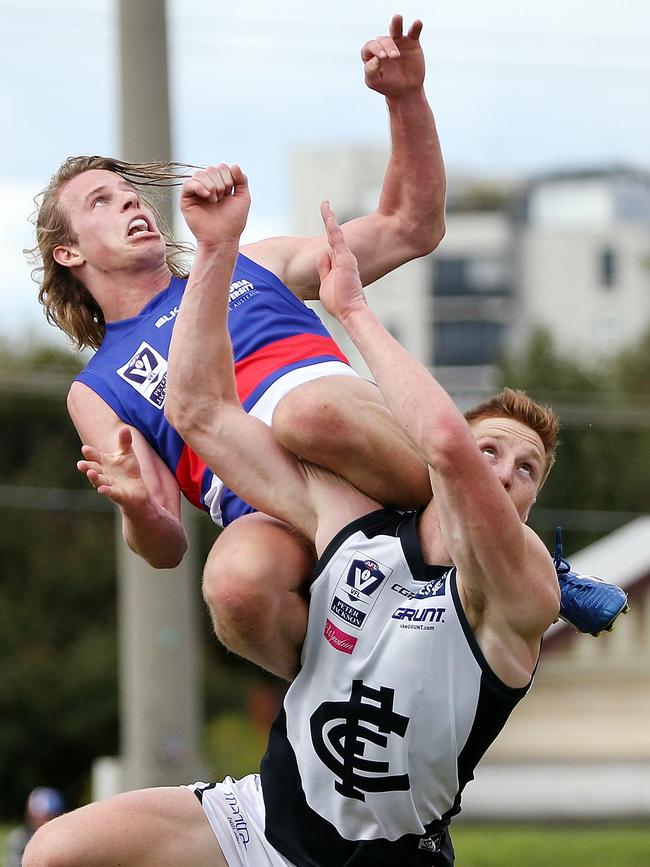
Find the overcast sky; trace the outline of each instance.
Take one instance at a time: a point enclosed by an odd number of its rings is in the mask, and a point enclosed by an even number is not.
[[[300,145],[388,144],[386,116],[382,98],[364,88],[359,50],[365,40],[385,31],[392,12],[424,19],[423,43],[427,59],[427,92],[436,115],[448,169],[499,177],[557,168],[620,162],[650,169],[650,16],[647,1],[551,0],[532,5],[513,0],[442,0],[438,3],[340,0],[308,5],[302,0],[238,0],[237,4],[209,3],[204,0],[168,0],[174,158],[191,163],[239,161],[250,176],[253,202],[248,238],[290,232],[291,152]],[[0,0],[0,103],[4,131],[0,139],[0,253],[2,257],[0,337],[10,336],[19,346],[35,336],[64,342],[44,321],[21,249],[33,242],[27,218],[32,209],[31,199],[67,155],[86,153],[119,155],[119,118],[117,102],[117,3],[112,0]]]

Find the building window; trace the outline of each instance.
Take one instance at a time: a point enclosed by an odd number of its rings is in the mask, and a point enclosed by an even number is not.
[[[445,321],[434,323],[434,366],[460,366],[493,364],[497,361],[501,352],[505,327],[503,323],[491,321]]]
[[[498,257],[456,257],[440,256],[435,258],[433,286],[434,295],[441,297],[450,296],[489,295],[508,295],[511,291],[511,276],[505,259]]]
[[[617,280],[617,267],[618,265],[616,252],[612,248],[606,247],[601,250],[599,254],[599,273],[600,285],[609,289],[615,287]]]
[[[470,290],[467,284],[466,270],[467,260],[462,258],[443,257],[435,259],[434,282],[434,294],[443,296],[450,295],[460,295],[469,294]]]

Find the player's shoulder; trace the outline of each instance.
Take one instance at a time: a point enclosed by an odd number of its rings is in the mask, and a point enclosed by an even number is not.
[[[67,407],[71,418],[77,427],[86,419],[99,418],[104,421],[118,419],[117,415],[97,393],[86,384],[78,380],[74,380],[71,384],[66,399]]]
[[[526,548],[525,567],[525,574],[522,582],[525,588],[524,595],[533,603],[532,607],[536,617],[544,630],[556,618],[559,610],[560,592],[557,576],[552,557],[546,546],[537,534],[528,526],[524,525],[524,532]]]
[[[539,573],[541,568],[543,578],[552,581],[556,579],[556,574],[553,565],[553,561],[548,549],[542,540],[532,528],[525,523],[522,528],[524,534],[527,568],[532,572]]]
[[[319,246],[322,246],[322,240],[318,237],[275,236],[242,246],[240,251],[248,258],[274,275],[297,297],[303,299],[312,297],[314,285],[317,276],[316,257]]]

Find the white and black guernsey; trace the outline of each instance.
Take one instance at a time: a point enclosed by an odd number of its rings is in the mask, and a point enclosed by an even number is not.
[[[461,793],[479,761],[529,687],[508,688],[488,666],[469,627],[459,599],[454,568],[425,565],[416,530],[417,515],[382,509],[354,521],[337,534],[320,558],[312,577],[309,622],[299,675],[288,690],[282,710],[272,727],[268,750],[262,762],[261,777],[266,813],[266,836],[273,846],[298,867],[409,867],[413,865],[452,865],[455,859],[447,825],[460,808]]]

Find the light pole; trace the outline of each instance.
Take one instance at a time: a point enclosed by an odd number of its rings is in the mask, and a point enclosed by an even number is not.
[[[154,570],[127,548],[118,525],[117,553],[119,600],[120,700],[123,787],[127,789],[190,782],[201,777],[200,742],[201,709],[197,630],[199,574],[192,548],[191,519],[188,514],[185,521],[191,546],[180,567],[172,570]],[[122,158],[135,162],[170,161],[171,155],[165,0],[119,0]],[[170,228],[173,224],[170,200],[161,209]]]

